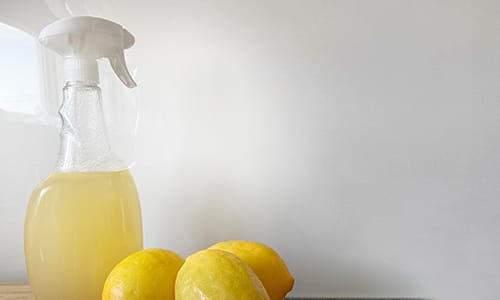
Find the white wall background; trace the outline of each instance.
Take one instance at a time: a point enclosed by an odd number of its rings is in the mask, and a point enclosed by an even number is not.
[[[133,170],[142,200],[146,247],[166,247],[186,255],[217,241],[236,238],[256,240],[270,244],[282,254],[296,278],[295,296],[431,296],[443,299],[498,299],[500,292],[500,1],[300,1],[126,1],[88,1],[101,15],[119,21],[136,35],[136,46],[127,53],[128,61],[138,69],[140,111],[136,165]],[[24,212],[31,190],[52,168],[59,145],[56,128],[12,121],[6,113],[0,113],[0,280],[25,280],[22,239]]]

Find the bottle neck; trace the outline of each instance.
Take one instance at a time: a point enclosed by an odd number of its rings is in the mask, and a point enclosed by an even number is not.
[[[67,172],[117,171],[125,168],[122,163],[112,151],[107,136],[103,113],[101,99],[101,91],[97,84],[93,82],[67,82],[63,90],[63,102],[60,108],[59,113],[62,121],[61,142],[59,158],[56,167],[56,171]]]

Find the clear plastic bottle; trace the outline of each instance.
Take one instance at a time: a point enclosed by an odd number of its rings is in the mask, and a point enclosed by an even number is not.
[[[138,196],[133,178],[111,151],[106,136],[102,116],[99,87],[94,84],[75,82],[68,82],[64,89],[64,101],[60,111],[63,122],[60,154],[55,172],[34,190],[27,212],[25,226],[25,244],[26,262],[31,286],[37,300],[87,300],[100,299],[104,281],[114,265],[128,255],[143,248],[141,212]]]

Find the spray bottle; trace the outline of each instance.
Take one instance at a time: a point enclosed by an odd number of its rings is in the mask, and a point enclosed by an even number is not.
[[[53,173],[33,191],[25,219],[25,257],[31,287],[37,300],[100,300],[104,281],[114,265],[125,257],[143,247],[141,210],[134,180],[124,164],[113,152],[108,141],[102,109],[97,59],[107,58],[118,78],[130,89],[136,86],[127,69],[123,52],[134,44],[134,37],[120,25],[105,19],[84,16],[62,19],[49,25],[42,30],[39,37],[41,43],[64,57],[64,69],[65,85],[63,91],[63,102],[59,111],[62,121],[61,144],[56,167]]]

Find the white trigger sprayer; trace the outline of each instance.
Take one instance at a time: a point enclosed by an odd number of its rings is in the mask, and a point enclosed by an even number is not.
[[[76,17],[71,17],[59,20],[47,26],[40,32],[39,39],[43,45],[64,57],[64,76],[66,82],[73,81],[77,81],[99,83],[99,77],[97,59],[104,58],[108,58],[113,70],[120,80],[129,88],[133,88],[137,86],[130,74],[127,68],[124,56],[124,50],[130,48],[135,42],[134,36],[120,25],[111,21],[101,18],[85,16],[80,16]]]

